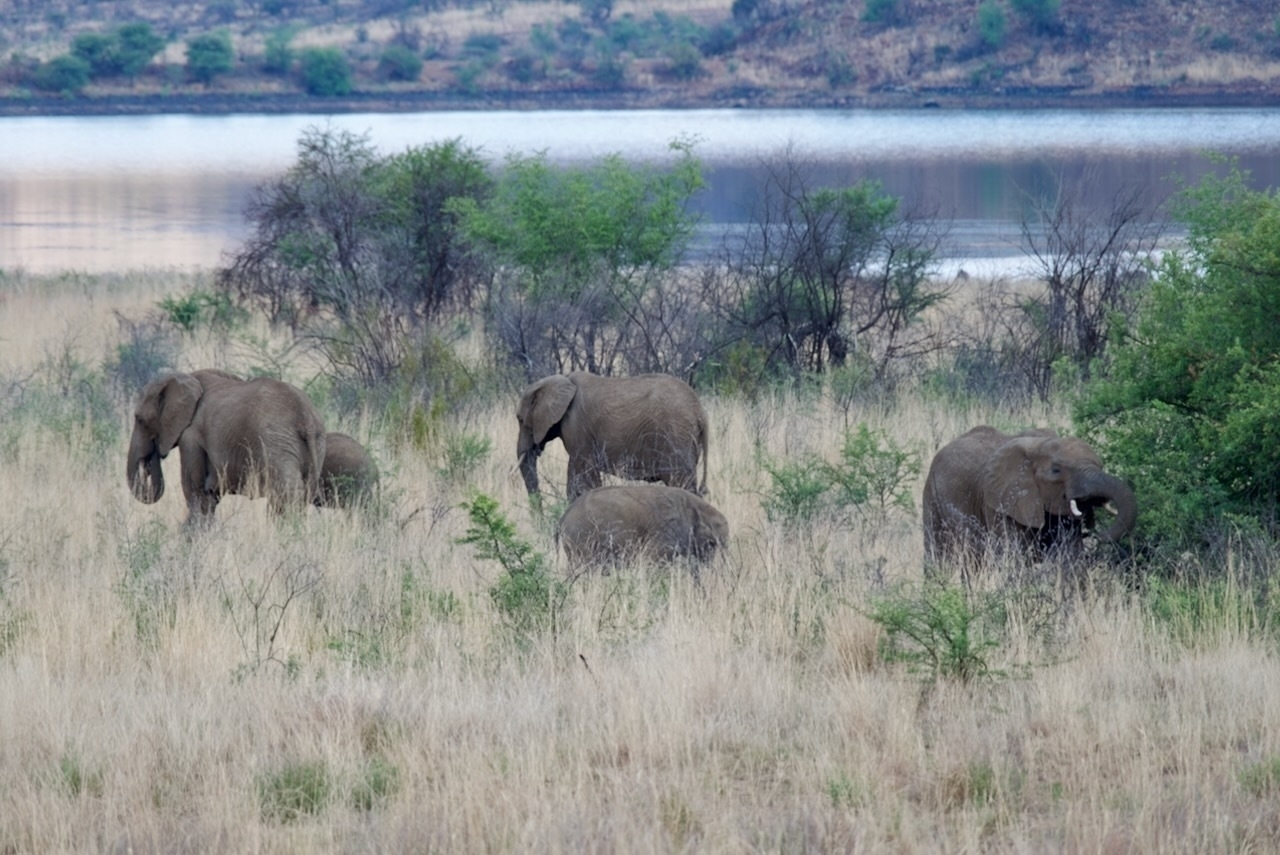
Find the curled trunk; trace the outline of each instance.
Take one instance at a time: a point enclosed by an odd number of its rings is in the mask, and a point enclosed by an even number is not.
[[[1134,494],[1127,484],[1120,479],[1104,472],[1099,472],[1090,475],[1082,484],[1087,495],[1104,498],[1117,509],[1117,517],[1107,529],[1094,532],[1100,541],[1113,542],[1120,540],[1132,530],[1135,524],[1137,511]]]

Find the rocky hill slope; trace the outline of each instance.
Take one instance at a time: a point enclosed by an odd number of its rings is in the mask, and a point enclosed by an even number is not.
[[[1145,104],[1267,104],[1280,102],[1280,11],[1271,0],[678,0],[581,0],[574,2],[499,0],[268,0],[189,3],[152,0],[16,0],[0,24],[0,111],[11,113],[181,110],[411,109],[489,107],[662,107],[1019,106]],[[99,60],[104,44],[129,24],[143,23],[163,44],[141,69],[127,73],[96,66],[80,86],[50,74],[68,56]],[[206,75],[193,61],[192,45],[212,35],[225,41],[227,64]],[[339,65],[318,82],[308,63],[320,54]]]

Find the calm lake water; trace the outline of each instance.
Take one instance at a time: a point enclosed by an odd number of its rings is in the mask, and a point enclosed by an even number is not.
[[[1084,188],[1088,202],[1104,206],[1119,188],[1139,182],[1160,199],[1173,189],[1172,174],[1192,180],[1217,167],[1204,155],[1210,151],[1236,156],[1261,188],[1280,183],[1280,109],[1101,110],[1097,111],[647,111],[437,112],[409,114],[171,116],[0,118],[0,267],[37,271],[212,267],[237,247],[248,231],[242,210],[255,184],[285,170],[294,160],[298,137],[309,125],[361,132],[384,154],[458,136],[499,163],[506,154],[544,151],[556,162],[583,163],[613,152],[635,160],[664,160],[671,139],[694,139],[711,187],[697,200],[709,236],[744,218],[761,180],[761,162],[789,146],[833,182],[875,178],[908,207],[930,210],[950,223],[949,261],[978,269],[1017,257],[1017,230],[1027,193],[1043,195],[1065,183]]]

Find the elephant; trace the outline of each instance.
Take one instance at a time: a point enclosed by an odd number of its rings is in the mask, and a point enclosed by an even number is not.
[[[583,493],[572,502],[560,520],[557,536],[571,565],[609,564],[625,558],[641,556],[657,560],[670,560],[687,557],[706,563],[728,542],[729,526],[724,515],[706,500],[687,490],[662,484],[624,484],[598,487]]]
[[[320,490],[314,501],[317,506],[340,508],[353,506],[368,499],[376,489],[379,477],[377,466],[370,454],[358,441],[346,434],[332,431],[326,434],[324,462],[321,469]]]
[[[976,427],[944,446],[933,458],[926,479],[923,498],[923,523],[926,560],[932,563],[955,558],[970,566],[981,557],[988,545],[1003,549],[1011,546],[1039,560],[1052,555],[1067,555],[1080,546],[1086,533],[1091,532],[1102,542],[1118,542],[1135,528],[1137,509],[1134,493],[1123,480],[1105,471],[1099,457],[1089,445],[1078,438],[1058,436],[1053,430],[1037,429],[1010,436],[986,425]],[[1095,525],[1096,510],[1110,503],[1117,513],[1106,529]]]
[[[320,493],[320,475],[325,454],[325,432],[322,419],[306,396],[290,384],[267,378],[244,380],[217,370],[170,374],[149,383],[138,395],[125,475],[135,497],[148,504],[158,501],[165,491],[161,461],[175,447],[179,449],[181,480],[190,520],[212,516],[223,494],[268,495],[273,512],[311,503]]]
[[[696,394],[688,384],[670,375],[649,374],[618,378],[578,372],[548,376],[529,385],[522,393],[517,410],[519,429],[517,451],[519,466],[529,495],[538,494],[537,460],[547,443],[559,437],[569,455],[566,492],[570,502],[586,491],[601,485],[604,473],[642,481],[656,481],[705,495],[707,479],[708,418]],[[700,483],[697,472],[699,457],[703,463]]]

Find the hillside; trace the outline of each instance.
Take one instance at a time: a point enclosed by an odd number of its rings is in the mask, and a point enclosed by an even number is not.
[[[412,109],[495,107],[659,107],[1006,106],[1152,104],[1267,104],[1280,92],[1280,14],[1269,0],[858,0],[650,0],[582,0],[575,2],[352,0],[267,0],[200,3],[94,0],[18,0],[0,22],[0,113],[156,111]],[[131,26],[135,44],[141,32],[145,62],[129,68],[116,41]]]

